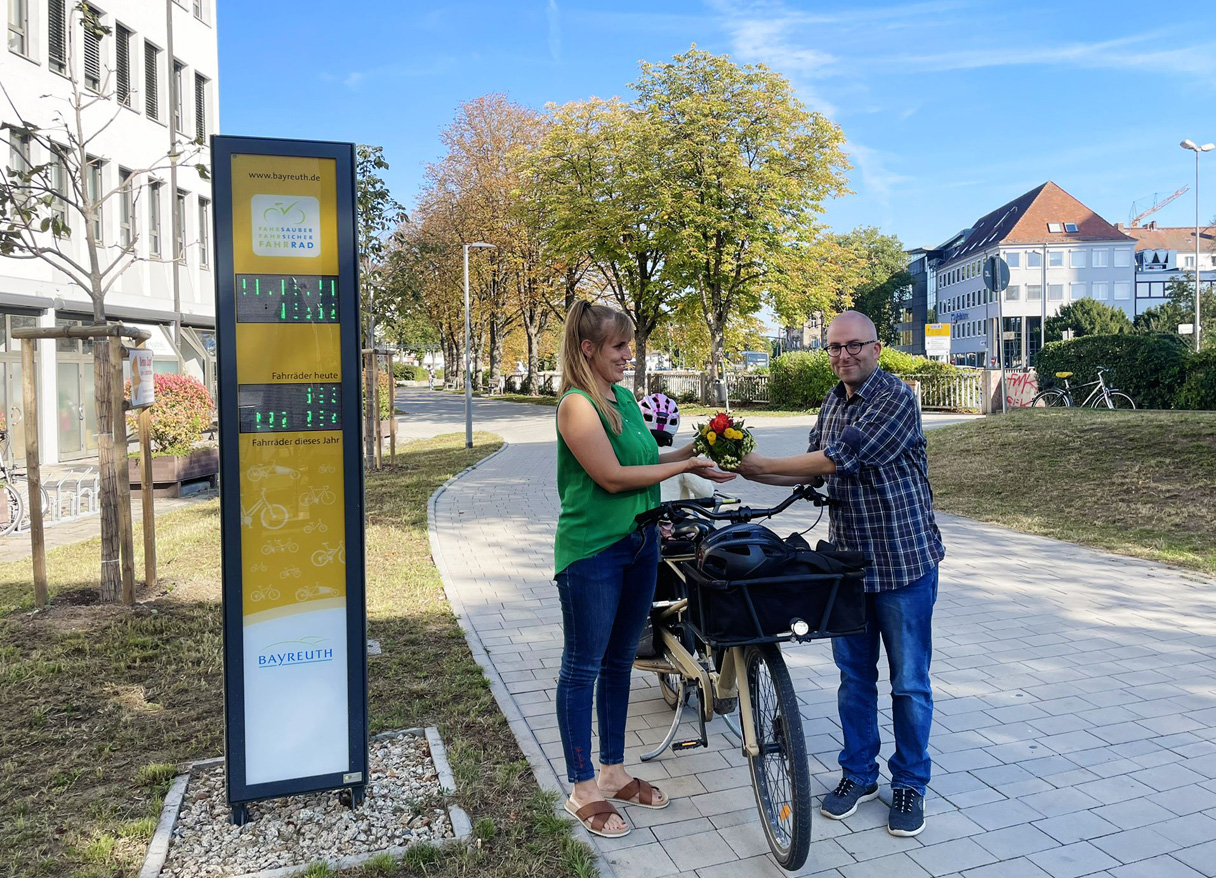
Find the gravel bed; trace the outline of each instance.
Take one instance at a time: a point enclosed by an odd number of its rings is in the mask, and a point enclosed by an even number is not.
[[[249,806],[250,819],[242,828],[232,825],[226,799],[223,765],[195,771],[191,776],[170,843],[162,876],[229,876],[289,866],[303,867],[318,860],[332,861],[352,855],[370,854],[423,841],[438,843],[455,836],[447,811],[442,806],[440,781],[425,738],[410,734],[386,740],[372,740],[369,749],[370,779],[363,804],[355,811],[341,804],[335,791],[256,802]]]

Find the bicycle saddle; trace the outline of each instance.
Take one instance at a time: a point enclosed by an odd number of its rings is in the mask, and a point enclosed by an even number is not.
[[[1072,377],[1074,373],[1070,371],[1064,372],[1056,372],[1055,377],[1062,379]]]

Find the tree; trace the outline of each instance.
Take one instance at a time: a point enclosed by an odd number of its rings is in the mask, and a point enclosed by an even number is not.
[[[697,297],[711,337],[712,367],[719,368],[725,355],[725,328],[732,315],[754,315],[771,276],[808,270],[790,265],[808,257],[806,244],[816,237],[815,221],[826,198],[846,192],[844,173],[849,166],[842,150],[843,135],[839,127],[818,113],[808,111],[795,97],[788,80],[761,65],[740,67],[725,56],[715,56],[694,47],[666,64],[642,63],[637,103],[656,130],[661,180],[671,201],[663,222],[671,224],[679,242],[670,255],[669,278],[678,289],[688,289]]]
[[[841,245],[853,249],[858,257],[860,277],[856,287],[851,291],[852,308],[870,317],[877,329],[879,341],[889,345],[899,344],[899,334],[896,327],[900,320],[905,291],[909,289],[911,282],[904,246],[897,236],[881,234],[874,226],[863,226],[837,238]]]
[[[634,393],[644,392],[649,339],[665,312],[676,302],[676,290],[667,277],[666,267],[678,240],[674,227],[667,221],[672,188],[662,176],[664,165],[659,152],[659,133],[652,117],[617,100],[592,99],[554,108],[552,126],[532,161],[544,183],[543,196],[548,208],[555,248],[572,265],[584,257],[590,262],[608,294],[633,320],[635,337]]]
[[[101,220],[106,202],[123,198],[134,213],[145,184],[174,165],[187,166],[198,156],[201,144],[187,140],[145,166],[131,170],[114,189],[103,188],[98,141],[122,111],[114,97],[108,71],[96,82],[83,85],[72,52],[66,53],[65,95],[47,95],[35,111],[46,124],[39,124],[13,102],[7,90],[0,86],[15,122],[4,126],[0,140],[15,167],[0,166],[0,256],[16,259],[37,259],[51,266],[91,298],[94,324],[106,324],[105,298],[125,272],[138,261],[139,232],[132,227],[124,237],[114,238]],[[100,483],[101,537],[100,594],[102,601],[117,601],[121,587],[118,521],[118,477],[126,478],[126,450],[113,445],[114,420],[122,416],[119,400],[113,399],[109,345],[93,344]],[[98,37],[111,33],[88,4],[80,3],[70,8],[67,25],[70,32],[78,27]],[[181,260],[184,255],[173,241],[168,261]],[[205,164],[193,167],[204,180],[209,175]]]
[[[1081,299],[1062,306],[1056,316],[1048,318],[1045,329],[1047,342],[1062,340],[1064,330],[1071,330],[1074,338],[1089,335],[1129,333],[1133,331],[1133,325],[1123,310],[1092,299]]]

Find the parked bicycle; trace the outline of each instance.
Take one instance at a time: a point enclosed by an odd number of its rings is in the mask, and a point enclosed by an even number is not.
[[[1047,388],[1036,395],[1030,403],[1031,407],[1075,407],[1073,392],[1093,388],[1080,406],[1097,409],[1124,410],[1136,410],[1136,404],[1129,395],[1107,385],[1104,376],[1109,370],[1099,365],[1097,369],[1097,380],[1078,385],[1074,389],[1067,380],[1075,374],[1070,371],[1055,372],[1055,377],[1062,380],[1064,386]]]
[[[27,515],[28,482],[16,473],[8,430],[0,429],[0,536],[6,536],[19,528],[25,523]],[[54,510],[46,487],[40,486],[40,494],[44,519]],[[26,493],[22,493],[18,486],[25,484]]]
[[[638,517],[639,523],[670,522],[671,535],[663,541],[659,580],[648,631],[644,632],[635,669],[656,673],[664,700],[677,711],[669,732],[656,749],[641,756],[642,761],[654,760],[670,747],[673,752],[708,746],[706,724],[718,713],[739,742],[747,759],[765,837],[779,865],[791,871],[802,867],[809,852],[811,812],[810,772],[797,697],[780,649],[780,643],[838,636],[865,630],[864,567],[870,563],[860,553],[838,552],[824,542],[814,552],[798,534],[784,540],[753,520],[776,515],[801,498],[823,508],[830,500],[810,486],[799,486],[775,508],[753,509],[720,495],[700,500],[670,501]],[[683,706],[695,692],[699,737],[677,741]],[[731,523],[715,530],[714,522]]]

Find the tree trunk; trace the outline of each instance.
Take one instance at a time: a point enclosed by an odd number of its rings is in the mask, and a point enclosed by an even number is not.
[[[120,535],[119,528],[118,489],[115,462],[114,427],[115,407],[111,391],[113,384],[108,339],[98,337],[93,344],[95,376],[94,380],[98,437],[100,524],[101,542],[100,601],[109,603],[119,601],[121,593]],[[95,308],[94,323],[104,324],[106,318],[100,308]],[[30,429],[37,429],[37,425],[31,425]]]
[[[496,393],[499,389],[502,372],[502,360],[504,349],[504,340],[505,332],[500,320],[491,320],[489,330],[490,341],[489,350],[489,370],[490,390]]]
[[[633,383],[634,396],[640,398],[648,393],[646,380],[647,372],[646,360],[648,349],[648,339],[649,333],[638,327],[635,331],[635,373]]]

